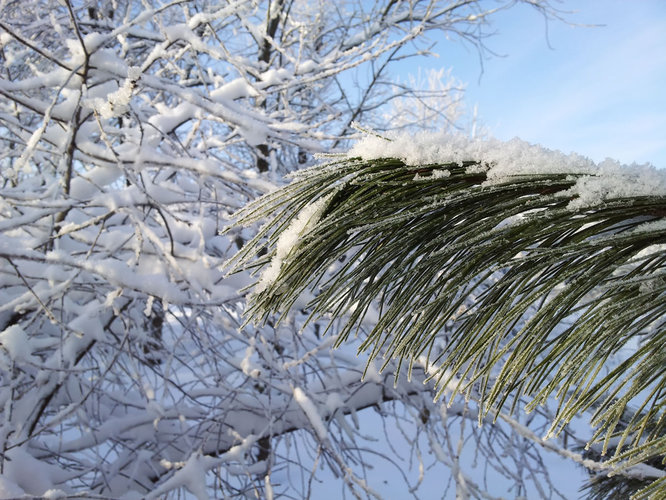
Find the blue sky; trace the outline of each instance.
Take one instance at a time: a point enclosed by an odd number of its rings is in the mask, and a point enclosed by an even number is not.
[[[598,161],[611,157],[625,163],[649,163],[666,169],[666,0],[567,0],[555,4],[560,9],[573,12],[565,17],[571,21],[583,25],[601,25],[594,27],[571,26],[560,22],[550,22],[546,28],[542,16],[524,5],[495,16],[496,35],[487,44],[504,57],[492,57],[484,61],[483,73],[475,50],[454,41],[439,45],[441,57],[427,65],[453,67],[452,74],[467,84],[467,103],[470,108],[477,106],[479,119],[494,136],[504,140],[516,137],[566,152],[574,151]]]

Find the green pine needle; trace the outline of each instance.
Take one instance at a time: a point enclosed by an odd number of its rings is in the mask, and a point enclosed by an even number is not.
[[[657,246],[666,243],[666,224],[654,224],[666,216],[666,196],[650,196],[614,199],[586,208],[570,208],[574,183],[583,175],[549,173],[508,177],[501,182],[486,183],[486,169],[477,162],[411,166],[395,158],[367,161],[351,158],[299,172],[291,184],[254,202],[236,214],[236,226],[266,221],[262,228],[231,262],[233,270],[264,268],[261,286],[249,298],[247,318],[256,322],[285,314],[305,291],[313,294],[310,319],[342,319],[339,344],[366,328],[366,313],[374,308],[380,313],[360,346],[371,360],[379,356],[411,363],[424,357],[437,369],[432,378],[442,394],[454,386],[457,393],[474,393],[482,402],[480,418],[525,396],[533,399],[530,408],[556,396],[560,404],[552,430],[553,434],[580,412],[592,409],[597,439],[609,444],[614,437],[622,438],[614,453],[629,463],[638,456],[645,460],[666,454],[663,437],[666,402],[666,253]],[[617,424],[630,406],[640,408],[626,425]],[[609,369],[608,361],[622,350],[622,363]],[[301,214],[315,203],[317,209],[306,222]],[[666,487],[661,480],[653,487],[666,494]]]

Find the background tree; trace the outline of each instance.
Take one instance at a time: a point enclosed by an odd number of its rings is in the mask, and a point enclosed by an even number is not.
[[[408,57],[427,54],[431,42],[446,34],[482,47],[490,15],[517,2],[435,1],[319,2],[300,1],[146,2],[24,2],[0,1],[0,169],[0,344],[1,457],[0,485],[5,496],[46,494],[116,498],[179,496],[185,492],[196,497],[307,497],[321,491],[320,481],[337,477],[343,490],[356,496],[378,496],[383,483],[372,476],[378,460],[401,478],[389,484],[417,497],[432,472],[444,467],[452,471],[448,486],[460,496],[485,496],[494,476],[507,476],[513,496],[535,489],[545,496],[558,492],[540,455],[543,446],[535,436],[551,417],[549,408],[540,409],[530,421],[503,413],[506,424],[478,429],[468,423],[478,414],[473,400],[449,407],[434,403],[426,368],[415,366],[411,383],[401,378],[394,388],[390,365],[382,375],[366,369],[351,349],[331,350],[340,334],[333,329],[324,338],[318,322],[305,327],[304,300],[279,323],[241,327],[247,273],[226,277],[222,265],[257,228],[220,233],[230,214],[261,193],[272,191],[287,171],[312,163],[312,153],[345,148],[354,119],[383,130],[437,120],[440,128],[459,123],[459,87],[443,73],[428,75],[432,80],[422,87],[406,78],[392,81],[391,68]],[[383,446],[362,421],[374,408],[382,425],[393,426],[383,441],[401,452]],[[415,118],[385,121],[385,117],[405,109],[407,100]],[[547,16],[556,14],[546,2],[528,2]],[[572,456],[563,442],[545,445],[565,456]],[[483,457],[476,473],[469,455]]]

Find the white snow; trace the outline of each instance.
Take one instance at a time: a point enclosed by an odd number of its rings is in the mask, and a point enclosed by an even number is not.
[[[340,408],[344,407],[345,403],[341,395],[337,393],[332,393],[327,396],[325,405],[326,411],[328,415],[332,415]]]
[[[45,499],[53,500],[57,499],[66,498],[68,497],[67,493],[59,489],[51,489],[44,492],[43,497]]]
[[[461,165],[465,161],[479,161],[483,169],[488,171],[488,179],[498,179],[511,175],[521,175],[550,172],[567,173],[590,173],[595,169],[592,161],[576,154],[566,155],[558,151],[554,151],[516,139],[505,141],[494,139],[475,139],[459,134],[425,132],[418,134],[400,133],[387,133],[385,138],[374,135],[368,135],[353,146],[346,155],[350,158],[359,157],[365,160],[394,157],[402,160],[409,165],[418,165],[452,163]]]
[[[9,499],[14,498],[21,497],[25,495],[25,491],[19,486],[14,482],[8,478],[4,476],[0,475],[0,499]]]
[[[252,358],[256,351],[253,339],[250,339],[250,343],[246,349],[245,356],[240,363],[240,367],[244,374],[251,378],[258,378],[261,374],[260,367],[253,363]]]
[[[561,195],[574,198],[569,205],[570,210],[578,210],[601,204],[613,199],[647,196],[666,196],[666,172],[649,165],[622,165],[615,161],[608,159],[598,164],[575,153],[567,154],[528,143],[517,138],[507,141],[492,139],[475,139],[460,135],[426,132],[414,135],[401,132],[397,133],[387,133],[385,138],[374,135],[368,135],[353,146],[346,154],[346,158],[359,158],[366,160],[385,158],[397,158],[409,165],[443,164],[450,163],[461,165],[466,161],[476,161],[477,165],[468,167],[468,171],[486,172],[487,178],[486,184],[500,184],[515,176],[534,175],[570,174],[577,175],[575,185]],[[431,176],[418,177],[414,180],[424,180],[428,178],[443,178],[448,174],[436,169]]]
[[[284,262],[288,257],[292,249],[298,242],[302,235],[306,233],[318,221],[321,214],[328,203],[329,197],[323,197],[313,203],[306,206],[301,211],[291,223],[289,227],[281,233],[276,245],[276,253],[268,267],[263,271],[259,280],[255,288],[255,293],[259,293],[269,287],[276,279]]]
[[[320,440],[325,440],[328,434],[322,418],[317,408],[310,398],[305,394],[303,390],[296,386],[293,390],[293,395],[295,400],[306,415],[314,430]]]
[[[32,357],[31,344],[27,334],[20,325],[12,325],[5,329],[0,335],[0,345],[6,349],[11,359],[18,361],[29,361]]]
[[[129,104],[137,81],[142,73],[139,67],[130,67],[128,70],[128,75],[122,86],[115,91],[107,95],[106,99],[98,98],[93,99],[92,103],[94,108],[99,112],[102,118],[107,119],[121,116],[129,111]]]
[[[267,474],[264,479],[265,487],[266,500],[272,500],[274,499],[274,495],[272,486],[270,480],[270,476],[271,475]]]
[[[292,74],[284,68],[280,68],[278,69],[270,69],[266,71],[260,75],[261,81],[267,86],[274,85],[278,85],[283,82],[291,78],[292,78]]]
[[[199,500],[207,500],[209,497],[206,488],[206,473],[205,460],[198,454],[193,454],[189,458],[169,481],[172,488],[176,485],[182,485]],[[153,492],[146,498],[156,498],[155,492]]]
[[[374,362],[375,361],[368,361],[367,365],[363,374],[363,380],[367,382],[373,382],[377,384],[382,384],[383,380],[381,375]]]
[[[25,449],[17,447],[7,451],[5,457],[3,474],[4,478],[0,486],[0,492],[3,488],[6,492],[17,492],[23,489],[27,494],[42,497],[54,489],[54,483],[63,478],[63,473],[57,466],[49,464],[35,458],[29,453]],[[57,496],[51,496],[51,498],[57,498]]]
[[[217,101],[226,100],[232,100],[244,97],[250,97],[257,96],[258,92],[250,85],[246,79],[242,78],[236,78],[214,90],[210,94],[213,99]]]
[[[318,64],[314,61],[310,59],[303,61],[299,64],[297,72],[299,74],[303,74],[313,72],[318,68]]]
[[[608,159],[599,164],[596,175],[586,176],[578,180],[576,184],[568,192],[578,197],[568,205],[573,209],[596,205],[615,198],[651,196],[664,196],[666,192],[666,176],[664,172],[648,165],[622,165],[615,161]]]
[[[73,179],[70,188],[70,196],[76,199],[83,200],[89,199],[102,188],[111,184],[117,180],[122,176],[122,171],[116,166],[97,166]]]

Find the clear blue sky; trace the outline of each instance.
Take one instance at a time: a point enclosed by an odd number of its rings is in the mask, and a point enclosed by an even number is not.
[[[469,107],[478,106],[478,117],[492,135],[501,139],[516,137],[566,152],[575,151],[598,161],[611,157],[625,163],[649,163],[666,169],[666,0],[566,0],[555,5],[572,13],[565,16],[572,22],[585,25],[602,25],[597,27],[572,26],[556,22],[548,23],[547,31],[542,17],[532,9],[521,5],[495,17],[496,35],[488,41],[489,46],[505,57],[492,57],[484,62],[483,74],[476,51],[455,41],[438,46],[442,57],[428,65],[453,67],[452,74],[467,84],[467,102]]]

